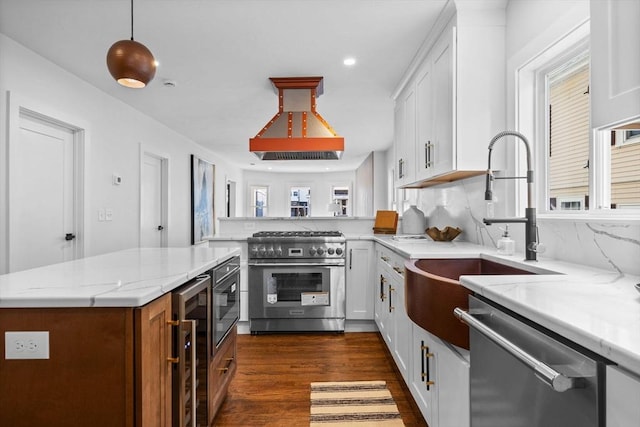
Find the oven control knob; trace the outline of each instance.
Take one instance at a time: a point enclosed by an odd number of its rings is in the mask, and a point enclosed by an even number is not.
[[[264,246],[260,246],[262,247],[259,247],[258,251],[260,256],[264,256],[266,252],[266,248]]]
[[[267,256],[272,257],[273,257],[275,252],[274,251],[273,247],[269,247],[271,248],[268,248],[267,252]]]
[[[343,249],[341,248],[336,248],[336,253],[337,255],[341,255],[343,253]]]
[[[328,248],[327,252],[328,252],[329,255],[333,255],[335,251],[334,248]]]
[[[324,254],[324,249],[322,248],[318,248],[317,250],[317,254],[320,256]]]
[[[254,257],[255,256],[258,254],[258,248],[256,246],[252,246],[251,249],[251,253]]]
[[[316,254],[316,249],[313,247],[309,249],[309,254],[312,256]]]
[[[275,251],[276,256],[278,257],[282,257],[283,253],[283,251],[281,247],[277,247]]]

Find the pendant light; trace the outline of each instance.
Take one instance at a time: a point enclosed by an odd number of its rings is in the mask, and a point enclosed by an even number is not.
[[[156,63],[152,54],[147,47],[138,42],[134,41],[133,34],[133,0],[131,0],[131,40],[119,40],[111,46],[107,54],[107,66],[110,73],[118,83],[124,86],[132,88],[143,88],[154,78],[156,70]]]

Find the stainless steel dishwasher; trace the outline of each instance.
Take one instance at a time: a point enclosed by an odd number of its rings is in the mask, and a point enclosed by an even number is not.
[[[468,313],[456,307],[454,314],[470,326],[471,367],[470,372],[471,426],[479,427],[605,427],[605,405],[604,396],[606,360],[560,337],[481,297],[470,296]]]

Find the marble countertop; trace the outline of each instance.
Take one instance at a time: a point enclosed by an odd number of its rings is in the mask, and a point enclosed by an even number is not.
[[[0,308],[55,307],[139,307],[174,289],[211,268],[240,253],[240,249],[223,247],[212,248],[200,246],[180,248],[134,248],[13,273],[0,276]]]
[[[463,286],[545,327],[635,373],[640,375],[640,293],[635,288],[635,284],[640,282],[640,277],[627,275],[617,271],[608,271],[539,257],[539,261],[524,261],[523,255],[501,256],[488,247],[462,242],[434,242],[429,240],[401,241],[377,236],[373,239],[408,258],[460,258],[477,256],[539,273],[535,275],[507,276],[461,276],[460,281]]]

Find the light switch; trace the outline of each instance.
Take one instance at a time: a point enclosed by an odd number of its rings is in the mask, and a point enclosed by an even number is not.
[[[99,209],[98,214],[98,221],[105,221],[105,209]]]

